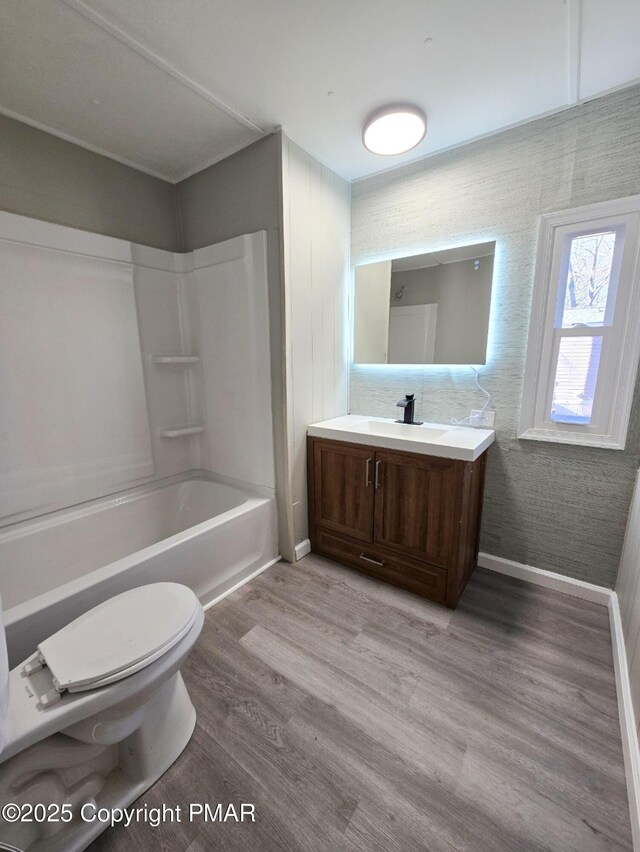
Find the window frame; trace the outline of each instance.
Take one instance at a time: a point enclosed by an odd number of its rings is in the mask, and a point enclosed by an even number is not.
[[[640,351],[640,194],[621,199],[593,204],[541,216],[536,259],[518,438],[622,450],[625,446]],[[624,233],[620,255],[615,247],[613,265],[619,264],[618,273],[612,268],[615,291],[615,302],[612,323],[608,326],[575,329],[556,327],[557,316],[561,315],[560,295],[567,258],[566,239],[600,230],[619,230],[623,226]],[[563,338],[573,336],[603,336],[602,353],[594,397],[592,423],[586,424],[556,422],[550,418],[557,360],[556,353]]]

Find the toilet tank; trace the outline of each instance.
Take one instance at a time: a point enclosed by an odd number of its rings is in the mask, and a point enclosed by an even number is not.
[[[4,623],[2,615],[2,603],[0,598],[0,758],[8,738],[8,716],[9,694],[9,669],[6,642]]]

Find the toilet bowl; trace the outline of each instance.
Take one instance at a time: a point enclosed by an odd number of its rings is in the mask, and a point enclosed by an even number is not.
[[[38,645],[36,652],[13,670],[8,670],[4,630],[0,631],[0,806],[10,802],[20,806],[39,803],[51,808],[65,804],[74,817],[69,821],[0,822],[0,842],[35,852],[83,850],[107,826],[101,822],[81,819],[83,804],[107,809],[126,807],[167,770],[188,743],[195,725],[195,712],[179,671],[201,631],[204,614],[198,599],[189,588],[175,583],[158,583],[129,590],[95,607]]]

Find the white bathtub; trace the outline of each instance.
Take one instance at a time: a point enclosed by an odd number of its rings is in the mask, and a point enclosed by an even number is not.
[[[16,665],[34,649],[37,643],[88,609],[122,591],[151,582],[169,580],[181,582],[193,589],[205,606],[277,559],[275,498],[239,489],[200,472],[142,487],[51,514],[43,518],[26,521],[0,531],[0,587],[11,666]]]

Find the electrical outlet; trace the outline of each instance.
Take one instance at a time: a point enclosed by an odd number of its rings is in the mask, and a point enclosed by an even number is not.
[[[495,424],[495,410],[485,410],[483,413],[482,410],[471,410],[470,419],[471,426],[485,428],[494,428]]]

